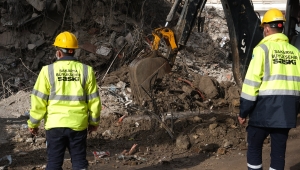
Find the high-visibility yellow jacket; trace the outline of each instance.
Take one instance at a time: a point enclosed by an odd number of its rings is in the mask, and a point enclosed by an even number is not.
[[[44,119],[45,127],[46,131],[52,128],[70,128],[76,131],[81,131],[86,129],[90,123],[90,125],[98,125],[100,120],[101,103],[93,69],[91,67],[79,62],[73,57],[69,56],[65,56],[54,63],[43,67],[40,72],[31,95],[31,103],[30,118],[27,125],[31,128],[35,128],[39,126],[41,120]]]
[[[244,118],[249,115],[249,125],[262,127],[283,128],[292,128],[296,126],[297,115],[299,110],[300,92],[300,55],[297,48],[289,44],[288,39],[283,33],[277,33],[265,37],[254,49],[252,58],[242,88],[240,111],[240,117]]]

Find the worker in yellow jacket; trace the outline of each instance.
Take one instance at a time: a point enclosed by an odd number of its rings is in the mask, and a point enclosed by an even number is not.
[[[247,159],[248,170],[262,170],[262,149],[264,141],[269,134],[271,138],[271,158],[270,169],[284,170],[285,162],[286,142],[287,142],[289,130],[296,127],[297,115],[299,110],[300,92],[300,55],[298,49],[290,44],[288,38],[282,33],[283,29],[283,23],[285,19],[281,11],[274,8],[267,11],[263,18],[261,26],[263,27],[264,38],[261,41],[253,50],[253,56],[246,74],[242,89],[239,119],[240,124],[245,124],[247,116],[249,116],[249,120],[247,128],[247,140],[248,144]]]
[[[30,118],[28,121],[28,126],[30,131],[33,135],[37,135],[39,125],[43,118],[46,130],[47,152],[48,160],[46,170],[58,170],[62,168],[65,150],[68,148],[71,158],[73,170],[82,170],[87,169],[88,165],[86,158],[86,146],[87,132],[96,131],[100,121],[101,103],[93,69],[89,66],[81,63],[74,57],[75,49],[78,48],[78,41],[74,34],[66,31],[61,33],[57,36],[53,45],[56,49],[56,56],[58,60],[52,64],[43,67],[40,72],[31,95],[31,103]]]

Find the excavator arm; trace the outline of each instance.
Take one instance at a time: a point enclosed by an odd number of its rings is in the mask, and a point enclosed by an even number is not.
[[[232,67],[232,71],[237,85],[241,87],[249,64],[252,57],[252,52],[254,47],[262,40],[263,36],[263,31],[260,27],[261,21],[257,14],[254,10],[253,4],[248,0],[221,0],[226,19],[229,32],[230,39],[230,43],[232,54],[232,58],[233,62]]]
[[[253,4],[251,4],[250,0],[221,0],[221,1],[226,18],[229,32],[230,40],[230,44],[232,52],[233,64],[232,69],[235,81],[236,81],[237,85],[241,87],[244,78],[249,64],[252,57],[252,50],[258,43],[263,37],[263,31],[259,28],[260,20],[254,10]],[[195,23],[196,19],[201,16],[201,14],[207,0],[190,0],[185,2],[178,22],[174,30],[179,48],[179,49],[185,46],[188,39]],[[169,16],[175,16],[171,13],[175,12],[171,10]],[[177,4],[173,4],[174,8],[176,8]],[[167,18],[167,23],[169,19],[171,18]]]

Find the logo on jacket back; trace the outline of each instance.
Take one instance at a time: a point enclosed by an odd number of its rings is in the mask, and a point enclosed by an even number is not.
[[[79,74],[77,70],[69,69],[60,69],[58,73],[56,73],[56,78],[57,76],[58,81],[80,81],[80,72]]]
[[[293,51],[276,50],[274,50],[272,56],[273,64],[279,64],[292,65],[296,65],[296,60],[298,59],[297,56],[294,55]]]

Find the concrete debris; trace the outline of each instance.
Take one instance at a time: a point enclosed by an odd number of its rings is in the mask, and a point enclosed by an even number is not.
[[[32,5],[35,9],[39,11],[43,11],[45,8],[46,4],[46,0],[26,0],[28,3]]]
[[[125,40],[130,44],[128,45],[132,45],[134,42],[134,40],[132,34],[130,32],[126,35]]]
[[[33,138],[27,138],[25,142],[28,143],[33,143]]]
[[[97,47],[94,45],[88,42],[85,43],[81,45],[80,44],[80,48],[81,48],[91,53],[96,53]]]
[[[27,47],[28,45],[28,50],[32,50],[37,46],[34,44],[28,44]]]
[[[38,40],[34,43],[36,47],[38,47],[44,44],[45,42],[45,40],[41,39]]]
[[[186,135],[182,134],[178,136],[176,140],[176,146],[178,149],[182,149],[186,150],[190,148],[191,145],[188,135]]]
[[[106,56],[111,52],[111,48],[105,47],[106,46],[102,46],[96,50],[96,54],[103,55],[101,56]]]
[[[40,62],[44,56],[45,55],[45,51],[42,51],[38,52],[38,53],[34,59],[33,63],[32,64],[31,69],[34,71],[38,70],[38,67]]]
[[[44,17],[43,20],[41,28],[43,35],[48,38],[48,40],[53,37],[57,31],[59,27],[60,27],[63,20],[63,16],[57,13],[52,13],[51,16],[47,17]],[[53,40],[50,39],[52,42]]]
[[[46,142],[46,138],[40,137],[39,137],[35,139],[35,143],[40,144],[42,144]]]
[[[224,155],[226,153],[226,149],[224,148],[218,148],[217,152],[217,156],[222,155]]]
[[[118,48],[120,48],[125,45],[125,37],[121,36],[119,37],[115,40],[115,41]]]
[[[0,46],[4,47],[8,47],[9,48],[14,46],[16,34],[15,36],[14,33],[10,31],[7,32],[4,32],[0,34]]]

